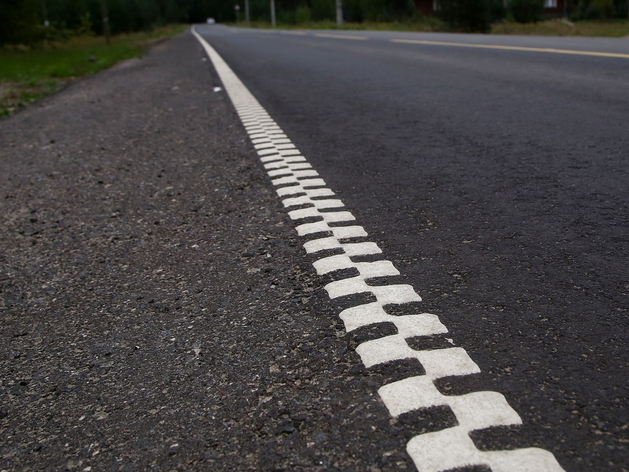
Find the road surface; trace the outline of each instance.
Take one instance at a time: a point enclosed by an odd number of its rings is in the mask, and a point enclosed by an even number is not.
[[[627,150],[629,146],[628,100],[629,42],[620,40],[342,32],[261,32],[242,29],[198,28],[355,215],[424,300],[426,310],[439,315],[455,340],[480,364],[482,375],[461,389],[502,391],[524,419],[523,439],[554,451],[568,470],[625,469],[627,462],[627,261]]]
[[[148,56],[79,82],[45,103],[0,122],[2,208],[0,409],[0,470],[410,470],[423,467],[405,451],[409,440],[457,427],[464,415],[454,406],[438,405],[393,415],[378,391],[384,385],[425,376],[429,368],[406,360],[365,367],[361,344],[395,334],[389,322],[347,333],[339,313],[370,301],[363,295],[329,298],[329,284],[354,276],[354,268],[316,275],[321,254],[306,254],[303,245],[315,236],[299,237],[259,157],[261,145],[251,142],[207,54],[189,32],[155,48]],[[209,42],[379,247],[382,256],[359,256],[352,261],[389,260],[402,275],[378,278],[380,284],[411,285],[423,302],[386,308],[400,319],[414,312],[436,315],[448,333],[408,338],[407,344],[416,352],[464,352],[481,372],[435,378],[434,387],[451,399],[486,391],[502,394],[523,425],[484,428],[470,434],[478,451],[543,450],[567,471],[628,470],[627,207],[629,44],[624,40],[500,37],[369,32],[272,32],[200,25],[196,31]]]

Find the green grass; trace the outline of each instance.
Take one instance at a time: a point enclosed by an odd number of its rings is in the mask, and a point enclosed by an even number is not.
[[[614,37],[629,37],[629,21],[625,20],[589,21],[580,21],[572,24],[555,20],[548,20],[537,23],[527,24],[521,24],[510,21],[504,21],[492,25],[491,34],[526,35],[563,36]],[[360,30],[414,31],[419,32],[448,32],[447,26],[437,18],[421,17],[419,19],[399,22],[345,23],[339,29],[333,21],[310,22],[301,24],[278,24],[279,29],[327,29]],[[252,22],[249,26],[253,28],[271,28],[271,24],[267,22]],[[234,26],[248,26],[243,22],[230,24]]]
[[[281,23],[277,25],[278,29],[303,30],[303,29],[316,30],[365,30],[388,31],[404,31],[425,32],[444,31],[444,27],[443,22],[435,18],[429,17],[421,17],[420,19],[395,22],[374,22],[352,23],[345,22],[339,29],[335,21],[313,21],[299,24]],[[266,29],[272,29],[271,22],[252,22],[248,25],[242,21],[238,23],[229,23],[230,26],[246,27]]]
[[[135,57],[141,57],[148,47],[159,39],[177,34],[185,29],[185,24],[157,28],[150,32],[137,33],[112,37],[108,46],[103,37],[89,36],[75,37],[64,43],[42,45],[36,48],[16,47],[0,49],[0,116],[5,116],[56,91],[65,83],[75,78],[95,73],[112,66],[119,61]]]
[[[494,34],[510,34],[544,36],[595,36],[613,38],[621,38],[629,36],[629,21],[625,20],[589,21],[578,21],[573,23],[554,20],[549,20],[536,23],[523,24],[505,21],[492,26],[491,31]]]

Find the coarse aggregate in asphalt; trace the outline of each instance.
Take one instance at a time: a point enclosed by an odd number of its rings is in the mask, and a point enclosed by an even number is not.
[[[68,470],[297,470],[390,471],[414,468],[403,448],[412,435],[451,424],[451,413],[438,410],[392,420],[375,392],[385,378],[396,379],[405,370],[365,371],[355,353],[356,337],[347,336],[314,271],[225,94],[212,92],[220,83],[190,32],[155,46],[146,56],[76,82],[57,95],[0,122],[0,471]]]
[[[509,37],[382,32],[341,33],[367,38],[361,41],[318,36],[313,30],[299,35],[199,26],[198,30],[215,48],[367,230],[370,236],[423,298],[422,309],[439,316],[455,345],[463,347],[482,370],[480,374],[439,380],[440,391],[454,395],[486,390],[502,392],[524,421],[522,427],[511,429],[493,428],[471,434],[480,449],[538,446],[553,452],[561,465],[570,472],[629,471],[629,359],[628,246],[626,234],[629,226],[628,160],[629,62],[625,59],[390,43],[390,39],[403,38],[465,43],[485,43],[628,53],[629,43],[623,40]]]
[[[354,350],[358,342],[385,334],[367,328],[346,336],[337,313],[365,298],[360,296],[330,302],[322,286],[347,272],[318,277],[272,187],[224,91],[213,92],[220,83],[196,40],[188,32],[156,46],[144,57],[72,84],[59,94],[0,122],[0,470],[296,470],[390,471],[414,469],[404,449],[410,437],[456,424],[449,408],[434,408],[391,419],[375,391],[386,382],[424,373],[420,364],[406,361],[365,370]],[[412,34],[361,32],[366,41],[273,34],[217,26],[199,28],[344,202],[403,275],[394,281],[412,284],[424,299],[419,309],[440,315],[455,345],[464,347],[481,369],[481,374],[439,380],[435,385],[444,394],[458,395],[486,389],[503,393],[524,421],[523,427],[491,428],[470,435],[480,450],[544,447],[569,471],[628,471],[627,321],[626,160],[627,62],[595,58],[392,44],[389,39]],[[561,42],[564,47],[623,52],[624,44],[582,39]],[[416,349],[445,347],[443,337],[407,340]],[[508,38],[508,44],[544,47],[557,39]],[[436,35],[444,40],[486,42],[486,36]]]

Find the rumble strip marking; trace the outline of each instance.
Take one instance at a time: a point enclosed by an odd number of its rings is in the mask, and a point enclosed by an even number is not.
[[[398,333],[362,343],[356,349],[366,368],[396,360],[415,358],[421,363],[426,373],[384,385],[377,392],[393,417],[415,410],[440,406],[450,407],[459,425],[434,432],[419,435],[408,441],[407,450],[419,472],[439,472],[467,466],[489,466],[493,472],[563,472],[552,453],[540,448],[530,448],[500,451],[480,451],[468,435],[472,431],[498,426],[522,424],[521,419],[499,392],[484,391],[455,396],[442,395],[435,386],[434,380],[450,376],[462,376],[480,372],[479,368],[462,348],[414,350],[406,342],[407,338],[447,333],[447,329],[434,314],[422,313],[395,316],[387,313],[387,305],[420,302],[421,298],[410,285],[372,285],[367,282],[373,278],[400,275],[390,261],[354,262],[352,257],[382,254],[381,250],[375,243],[367,241],[355,242],[368,236],[363,227],[355,224],[355,219],[307,161],[219,55],[193,28],[192,32],[199,41],[212,61],[235,108],[291,219],[296,220],[296,230],[300,236],[315,235],[320,236],[303,244],[306,252],[315,255],[330,249],[343,250],[343,254],[321,256],[313,265],[319,276],[351,267],[360,274],[328,283],[325,288],[331,299],[361,293],[372,293],[377,301],[348,308],[340,313],[347,332],[378,323],[394,323]]]

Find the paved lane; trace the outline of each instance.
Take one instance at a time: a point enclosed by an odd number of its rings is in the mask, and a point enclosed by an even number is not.
[[[493,430],[474,438],[478,446],[509,447],[541,446],[553,452],[566,470],[627,470],[629,455],[626,438],[629,408],[627,400],[627,177],[629,62],[627,58],[391,42],[397,38],[628,54],[628,42],[602,40],[367,33],[363,32],[286,34],[203,26],[200,30],[351,210],[423,298],[425,310],[439,315],[455,344],[464,347],[481,368],[482,374],[445,380],[441,388],[452,393],[491,390],[502,392],[524,420],[523,428]],[[358,41],[330,36],[345,35],[366,38]]]

